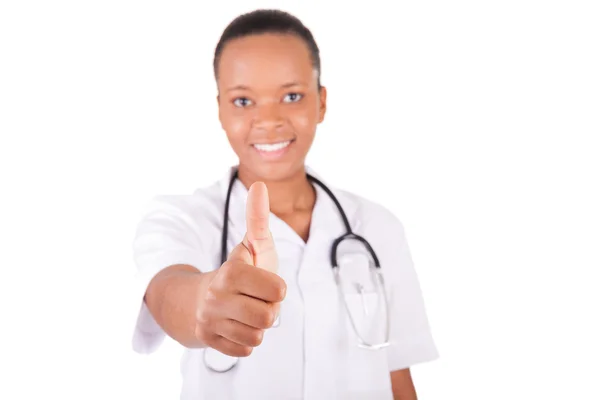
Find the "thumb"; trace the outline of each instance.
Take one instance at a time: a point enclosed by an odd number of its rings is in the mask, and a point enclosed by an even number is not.
[[[261,182],[257,182],[250,186],[247,200],[246,213],[246,222],[247,230],[244,238],[243,243],[248,249],[253,257],[254,265],[260,268],[276,273],[278,269],[278,260],[274,242],[269,227],[269,220],[270,212],[268,192],[265,184]]]

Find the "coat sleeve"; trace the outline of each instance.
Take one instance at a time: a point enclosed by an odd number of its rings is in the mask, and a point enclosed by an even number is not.
[[[392,345],[387,348],[389,371],[407,368],[417,364],[435,360],[439,355],[432,333],[426,309],[424,298],[403,225],[399,219],[389,211],[385,210],[383,218],[379,220],[378,226],[379,236],[383,231],[384,238],[380,243],[378,251],[382,253],[382,267],[388,292],[390,327],[390,341]]]
[[[135,352],[142,353],[151,353],[157,350],[164,340],[166,335],[164,331],[157,323],[143,300],[148,285],[155,275],[163,269],[173,264],[186,264],[191,265],[202,271],[209,265],[207,256],[202,247],[201,232],[197,221],[194,216],[188,200],[182,196],[156,196],[149,203],[137,227],[132,245],[134,262],[137,269],[135,301],[139,301],[139,310],[134,328],[132,344]]]

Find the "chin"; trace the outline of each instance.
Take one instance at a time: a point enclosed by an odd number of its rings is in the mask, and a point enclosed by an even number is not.
[[[280,181],[288,179],[297,174],[300,170],[304,171],[304,163],[300,162],[290,163],[291,162],[279,163],[275,162],[273,163],[261,163],[260,165],[256,165],[249,169],[251,173],[255,176],[257,180],[270,181]]]

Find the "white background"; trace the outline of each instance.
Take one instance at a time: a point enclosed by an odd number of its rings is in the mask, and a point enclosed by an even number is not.
[[[198,1],[62,1],[34,2],[11,0],[0,3],[0,256],[0,398],[123,399],[176,399],[179,394],[179,348],[170,342],[149,357],[131,351],[131,335],[139,302],[134,292],[131,240],[143,206],[154,194],[183,194],[219,179],[236,160],[218,123],[212,68],[213,49],[225,25],[239,13],[258,7],[277,5],[298,15],[312,30],[322,50],[323,82],[329,89],[329,110],[309,157],[309,164],[329,181],[377,201],[394,210],[405,224],[441,359],[412,369],[420,400],[455,399],[600,399],[600,301],[599,288],[600,246],[600,14],[594,1],[474,1],[368,2],[340,7],[304,1],[219,2],[209,7]]]

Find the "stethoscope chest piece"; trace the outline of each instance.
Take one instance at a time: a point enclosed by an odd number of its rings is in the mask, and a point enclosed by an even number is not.
[[[204,349],[204,363],[207,368],[215,372],[226,372],[232,369],[237,363],[239,359],[235,357],[224,354],[214,349],[209,347]]]

